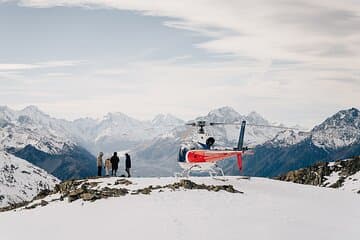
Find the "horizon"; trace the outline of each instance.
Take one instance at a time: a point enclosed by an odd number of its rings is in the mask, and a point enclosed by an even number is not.
[[[269,121],[282,123],[289,126],[300,125],[309,129],[342,109],[360,108],[360,101],[356,100],[360,91],[360,44],[359,20],[360,4],[355,0],[313,2],[309,0],[288,1],[256,0],[252,2],[240,1],[223,1],[215,3],[210,0],[200,2],[160,0],[155,5],[146,1],[60,0],[0,0],[0,30],[3,34],[0,43],[1,56],[0,61],[0,102],[14,109],[19,109],[29,105],[35,105],[53,117],[71,120],[83,117],[100,118],[109,112],[122,112],[136,119],[148,120],[158,113],[169,113],[181,119],[193,119],[221,106],[231,106],[242,115],[255,111]]]

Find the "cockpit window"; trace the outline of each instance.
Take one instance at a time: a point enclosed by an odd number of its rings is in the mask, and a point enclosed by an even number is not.
[[[186,153],[189,151],[188,148],[184,147],[181,147],[179,151],[178,161],[181,162],[185,162],[186,160]]]

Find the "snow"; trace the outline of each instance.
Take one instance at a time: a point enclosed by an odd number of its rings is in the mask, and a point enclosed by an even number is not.
[[[246,180],[235,177],[227,177],[229,181],[223,182],[208,178],[190,178],[194,182],[209,184],[232,184],[235,188],[244,192],[244,194],[234,194],[222,191],[218,192],[211,192],[204,190],[185,190],[158,192],[153,192],[149,195],[131,195],[92,202],[84,202],[80,200],[70,203],[66,201],[53,202],[46,206],[33,209],[0,213],[1,239],[5,240],[26,239],[48,240],[79,239],[95,240],[109,237],[133,239],[235,239],[290,239],[294,240],[301,239],[358,239],[360,232],[358,225],[360,217],[359,196],[347,192],[331,189],[302,185],[259,178],[253,178]],[[134,184],[126,187],[133,188],[139,188],[150,185],[161,185],[177,181],[173,178],[131,178]],[[95,179],[90,181],[104,181],[104,185],[117,179],[115,178]]]
[[[330,175],[325,177],[327,179],[320,185],[328,187],[338,182],[342,178],[341,186],[338,189],[349,192],[357,193],[360,192],[360,171],[359,171],[352,175],[346,176],[342,176],[341,171],[342,166],[341,166],[340,162],[329,162],[328,165],[332,171]],[[351,159],[346,159],[342,161],[346,161]],[[334,170],[337,169],[337,171]]]
[[[349,191],[357,193],[360,191],[360,171],[356,173],[350,176],[349,176],[344,180],[343,185],[340,189],[347,191]]]
[[[330,186],[336,183],[340,178],[339,172],[335,172],[335,171],[331,173],[330,176],[324,177],[327,179],[322,185],[326,186]]]
[[[14,203],[18,203],[31,200],[43,189],[52,189],[59,180],[41,169],[37,167],[22,159],[16,157],[10,154],[0,151],[0,207],[4,207]]]
[[[293,145],[299,143],[307,138],[310,134],[305,132],[301,132],[293,130],[284,130],[280,132],[271,140],[271,143],[276,145],[279,146],[286,146]]]

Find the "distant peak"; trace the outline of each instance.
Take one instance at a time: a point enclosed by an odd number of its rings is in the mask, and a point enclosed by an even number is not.
[[[263,116],[258,113],[254,111],[253,111],[249,113],[246,118],[249,123],[257,124],[261,124],[268,125],[269,123],[270,122],[266,120]]]
[[[167,113],[168,114],[159,114],[155,116],[151,122],[154,124],[179,124],[184,122],[184,121],[171,114]]]
[[[27,111],[36,112],[41,112],[42,114],[42,112],[37,106],[33,105],[30,105],[21,110],[22,111],[26,111],[29,112]]]
[[[360,125],[360,117],[359,110],[355,108],[351,108],[349,109],[341,110],[330,117],[328,118],[323,122],[319,125],[314,127],[313,131],[331,128],[339,128],[342,126],[353,126],[359,129]]]
[[[127,121],[138,122],[138,120],[127,115],[121,112],[109,112],[109,113],[105,115],[103,120],[114,121]]]
[[[8,106],[4,105],[0,105],[0,111],[4,111],[4,110],[8,111],[11,110]]]
[[[255,111],[251,111],[248,115],[249,116],[259,117],[263,118],[260,114]]]
[[[215,109],[210,112],[210,113],[213,112],[219,112],[223,113],[230,112],[236,112],[237,114],[237,111],[233,108],[229,106],[222,106],[224,107],[220,107]]]

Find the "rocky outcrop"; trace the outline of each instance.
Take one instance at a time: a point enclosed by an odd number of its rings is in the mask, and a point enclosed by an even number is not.
[[[346,180],[350,180],[354,182],[360,181],[360,179],[354,178],[351,177],[360,172],[360,157],[358,156],[351,159],[337,161],[333,162],[329,162],[319,163],[307,168],[303,168],[298,170],[288,172],[288,173],[275,178],[275,179],[285,181],[303,184],[319,186],[334,188],[339,188],[343,187]]]
[[[160,193],[165,191],[196,190],[205,190],[214,192],[225,191],[231,193],[244,193],[236,189],[231,185],[213,185],[199,184],[187,179],[181,179],[180,181],[164,185],[155,185],[157,186],[150,185],[146,187],[136,188],[136,184],[129,180],[124,178],[112,179],[112,181],[105,182],[100,178],[91,178],[93,179],[73,180],[65,181],[56,185],[52,191],[48,190],[41,191],[31,202],[25,202],[21,204],[8,207],[9,208],[0,209],[0,211],[7,211],[21,207],[25,209],[32,209],[41,206],[46,206],[49,202],[60,201],[64,201],[73,202],[78,200],[89,201],[95,201],[100,199],[104,199],[112,197],[119,197],[127,195],[140,195],[138,194],[148,195],[155,191]]]
[[[237,190],[231,185],[214,185],[196,184],[196,183],[186,179],[183,179],[178,182],[171,184],[170,184],[163,186],[150,186],[145,188],[139,189],[131,193],[134,194],[140,194],[138,193],[145,194],[149,194],[154,190],[163,189],[169,189],[173,191],[180,190],[178,189],[197,190],[204,190],[217,192],[222,190],[225,191],[232,193],[244,193],[241,191]],[[163,190],[162,191],[159,192],[163,192]]]

